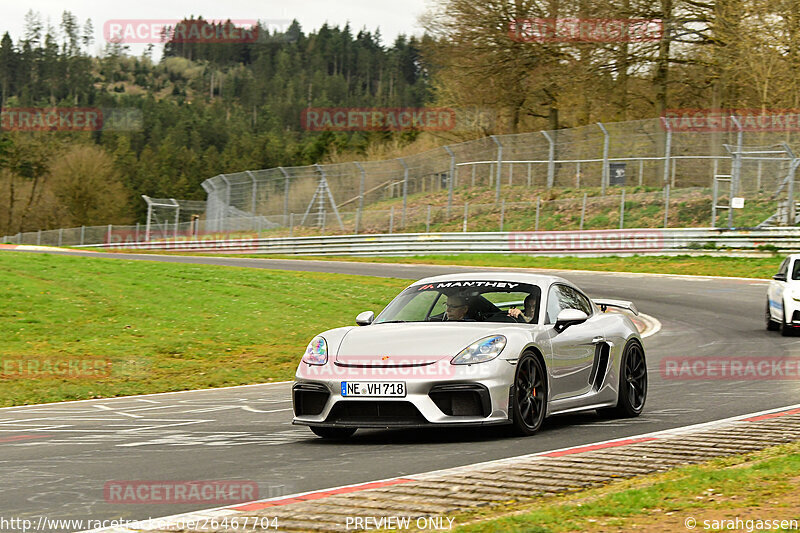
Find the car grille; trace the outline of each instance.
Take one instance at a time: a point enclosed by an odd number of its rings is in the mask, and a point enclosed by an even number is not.
[[[323,410],[327,402],[330,395],[328,388],[321,384],[313,383],[299,383],[294,385],[293,390],[293,399],[294,411],[296,416],[312,416],[319,415]]]
[[[428,395],[441,411],[448,416],[459,416],[488,417],[491,413],[491,405],[489,393],[485,386],[478,384],[442,384],[433,386]]]
[[[347,423],[370,424],[381,426],[422,424],[426,423],[425,419],[412,403],[404,401],[340,401],[334,405],[326,421],[330,423]]]

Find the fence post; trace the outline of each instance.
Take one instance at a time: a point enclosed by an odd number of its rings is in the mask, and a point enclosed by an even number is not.
[[[671,156],[671,146],[672,134],[671,127],[668,121],[664,120],[663,123],[667,130],[666,134],[665,145],[664,167],[663,178],[663,186],[668,185],[669,183],[670,172]]]
[[[638,184],[640,188],[643,184],[643,164],[644,160],[640,159],[639,162],[639,169]]]
[[[81,226],[80,239],[80,245],[84,245],[85,233],[85,226],[83,225]],[[136,241],[138,242],[138,232],[139,224],[137,221]]]
[[[289,211],[289,197],[290,181],[290,177],[288,173],[283,166],[278,168],[284,176],[284,220],[288,219]]]
[[[602,122],[598,122],[597,125],[602,131],[604,136],[603,149],[603,165],[601,175],[601,194],[604,196],[606,192],[606,188],[608,184],[608,176],[609,168],[608,170],[609,148],[609,134],[606,128]]]
[[[495,134],[490,137],[496,144],[498,149],[497,152],[497,166],[496,189],[496,203],[499,203],[500,199],[501,181],[501,176],[503,156],[503,146]]]
[[[145,234],[145,241],[149,242],[150,240],[151,223],[152,213],[152,205],[150,201],[148,196],[142,194],[142,196],[146,201],[148,206],[147,209],[147,216]]]
[[[354,233],[358,234],[360,225],[364,201],[365,181],[365,171],[362,165],[358,162],[354,162],[354,165],[358,168],[360,173],[359,196],[359,201],[356,216],[355,226]]]
[[[408,190],[409,170],[408,166],[402,158],[396,158],[401,164],[404,168],[403,193],[403,202],[402,219],[401,225],[404,230],[406,226],[407,198]]]
[[[58,233],[58,245],[59,247],[62,246],[63,238],[63,228],[59,228]]]
[[[221,174],[220,176],[226,187],[226,193],[225,207],[223,213],[224,227],[219,229],[226,230],[229,226],[227,220],[229,217],[231,202],[231,185],[225,174]]]
[[[554,140],[550,134],[542,129],[541,133],[545,136],[549,144],[548,161],[547,182],[546,187],[548,190],[554,186],[555,166],[555,149]]]
[[[431,209],[431,205],[427,205],[426,225],[426,233],[429,233],[430,231]]]
[[[782,145],[786,152],[790,157],[789,171],[786,180],[788,181],[787,186],[787,225],[791,226],[795,226],[797,222],[797,218],[796,205],[794,199],[794,183],[796,170],[800,163],[800,158],[797,158],[794,153],[786,142],[783,142]]]
[[[794,199],[794,178],[797,166],[800,164],[800,159],[794,158],[790,163],[790,177],[787,188],[787,207],[788,211],[787,216],[789,225],[794,226],[796,225],[796,205]]]
[[[500,230],[498,231],[503,232],[504,220],[505,200],[504,199],[501,201],[500,220]]]
[[[294,218],[293,213],[290,213],[289,216],[289,227],[290,237],[293,237],[293,220]]]
[[[244,172],[251,178],[252,182],[251,205],[251,212],[255,217],[256,213],[257,188],[257,181],[255,177],[252,172],[248,170]]]
[[[668,181],[665,186],[665,198],[664,221],[664,228],[668,228],[669,199],[670,201],[670,185]]]
[[[390,211],[389,230],[389,234],[393,234],[394,216],[394,206],[391,206]]]
[[[583,230],[584,228],[584,223],[586,207],[587,197],[587,193],[584,193],[583,197],[581,213],[579,230]]]
[[[580,188],[581,184],[581,163],[579,160],[576,164],[576,188]]]
[[[733,199],[738,193],[739,185],[741,174],[743,135],[743,130],[742,125],[737,116],[732,116],[731,119],[736,125],[738,130],[737,135],[737,150],[736,155],[733,161],[733,168],[731,174],[729,201],[729,205],[732,205]],[[728,228],[733,228],[733,212],[734,210],[731,206],[728,210]],[[788,205],[790,216],[794,211],[793,206]]]
[[[108,227],[107,232],[107,236],[106,243],[109,244],[111,243],[112,225],[113,224],[109,224]]]
[[[465,202],[464,206],[463,225],[463,232],[467,232],[468,209],[468,202]]]
[[[537,195],[536,208],[535,222],[535,226],[534,230],[538,232],[539,226],[540,206],[540,197],[538,196]]]
[[[180,210],[180,205],[178,201],[173,198],[171,200],[175,203],[176,207],[175,220],[175,224],[174,231],[173,235],[174,241],[177,241],[178,231],[179,220]]]
[[[42,230],[38,230],[37,233],[37,245],[41,245],[41,238]]]
[[[444,146],[445,151],[450,155],[450,172],[448,182],[448,192],[447,215],[448,219],[450,217],[453,197],[456,164],[454,152],[452,150],[449,146]]]
[[[527,162],[527,185],[530,189],[531,185],[532,177],[531,170],[532,170],[531,166],[531,162]]]
[[[624,229],[624,222],[625,200],[625,189],[623,188],[622,190],[620,208],[620,222],[619,229]]]

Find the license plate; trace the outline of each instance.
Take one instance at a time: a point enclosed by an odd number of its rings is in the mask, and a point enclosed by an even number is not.
[[[406,389],[405,382],[390,382],[382,381],[378,382],[362,381],[343,381],[341,384],[341,395],[351,397],[406,397]]]

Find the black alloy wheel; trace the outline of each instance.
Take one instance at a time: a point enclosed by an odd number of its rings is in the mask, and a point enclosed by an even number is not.
[[[615,418],[627,418],[639,416],[643,409],[646,400],[648,383],[647,374],[647,367],[644,349],[637,340],[631,340],[625,347],[620,365],[618,395],[618,402],[616,407],[599,409],[597,411],[599,415]]]
[[[541,359],[530,353],[525,353],[518,362],[514,385],[512,412],[515,432],[525,436],[534,434],[541,426],[546,414],[547,404],[547,382],[545,369]]]

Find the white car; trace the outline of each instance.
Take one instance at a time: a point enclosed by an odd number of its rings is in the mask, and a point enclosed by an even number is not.
[[[604,313],[609,306],[637,312],[631,302],[589,299],[577,286],[555,276],[502,272],[479,272],[426,278],[407,287],[376,318],[370,310],[356,317],[357,326],[340,327],[322,333],[311,341],[298,367],[293,388],[294,423],[309,426],[317,435],[327,438],[347,438],[359,428],[512,425],[520,435],[536,433],[546,415],[594,409],[613,417],[631,417],[640,415],[647,395],[647,368],[642,340],[634,323],[623,313]]]
[[[778,271],[770,282],[768,289],[765,315],[766,321],[767,330],[780,330],[784,336],[790,335],[796,328],[800,328],[800,254],[794,254],[789,256],[782,262]]]

